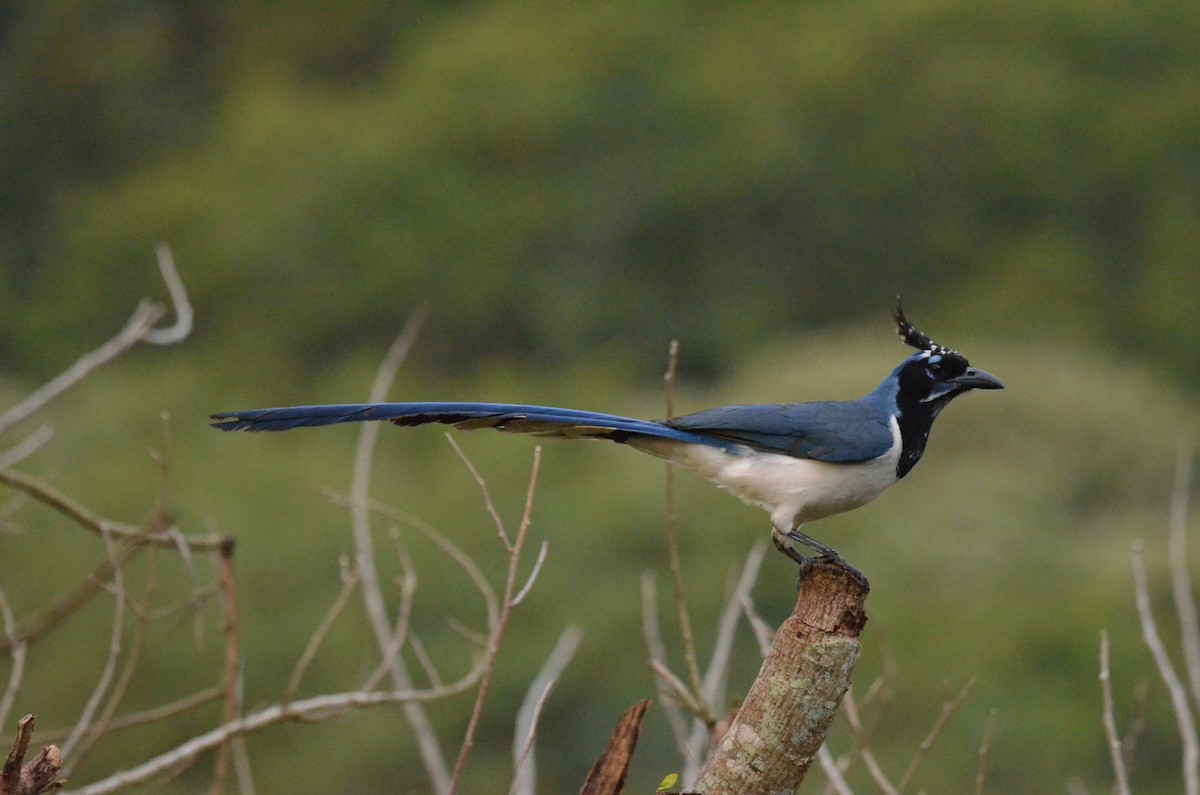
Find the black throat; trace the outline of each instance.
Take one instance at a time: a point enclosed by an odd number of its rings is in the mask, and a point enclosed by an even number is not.
[[[925,449],[933,422],[955,393],[950,394],[931,401],[922,402],[921,397],[928,397],[928,381],[924,373],[906,368],[900,372],[896,400],[898,412],[897,420],[902,442],[901,454],[897,464],[897,478],[903,478],[919,461]]]

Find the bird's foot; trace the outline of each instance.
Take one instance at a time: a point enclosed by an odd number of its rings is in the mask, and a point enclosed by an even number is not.
[[[856,568],[850,564],[833,548],[792,528],[784,534],[791,541],[801,544],[818,553],[816,557],[805,557],[791,547],[784,547],[776,538],[776,546],[798,564],[800,569],[797,584],[797,590],[812,566],[823,564],[833,565],[845,570],[861,586],[869,592],[870,587],[867,578]]]

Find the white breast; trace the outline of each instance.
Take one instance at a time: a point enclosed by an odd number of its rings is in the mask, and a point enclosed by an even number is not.
[[[893,417],[890,422],[893,438],[892,450],[879,458],[864,463],[838,464],[747,450],[743,455],[704,445],[687,445],[654,439],[631,440],[630,445],[694,471],[747,502],[762,507],[771,513],[774,526],[786,531],[802,524],[859,507],[874,499],[897,480],[896,469],[902,445],[898,424]]]

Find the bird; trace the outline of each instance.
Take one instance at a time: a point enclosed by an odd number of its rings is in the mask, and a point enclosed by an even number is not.
[[[489,428],[507,432],[570,439],[600,439],[622,444],[697,473],[744,501],[769,512],[773,545],[801,567],[801,574],[817,560],[843,567],[867,589],[867,579],[836,550],[800,531],[804,524],[864,506],[907,475],[923,456],[934,420],[953,399],[974,389],[1004,389],[998,378],[969,364],[963,354],[934,342],[909,322],[898,297],[892,313],[900,339],[918,352],[907,357],[871,392],[855,400],[725,406],[661,420],[645,420],[584,410],[519,404],[464,402],[413,402],[321,405],[260,409],[211,414],[213,427],[226,431],[278,431],[351,422],[386,421],[404,427],[438,422],[466,430]],[[796,543],[816,554],[807,556],[796,549]]]

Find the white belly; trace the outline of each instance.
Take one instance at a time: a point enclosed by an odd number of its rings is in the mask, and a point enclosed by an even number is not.
[[[891,422],[894,441],[891,451],[877,459],[863,463],[837,464],[753,451],[738,456],[718,448],[701,445],[687,445],[652,439],[631,440],[630,445],[696,472],[747,502],[764,508],[769,512],[776,527],[784,531],[812,521],[859,507],[874,499],[897,480],[896,469],[901,447],[898,424],[893,418]]]

